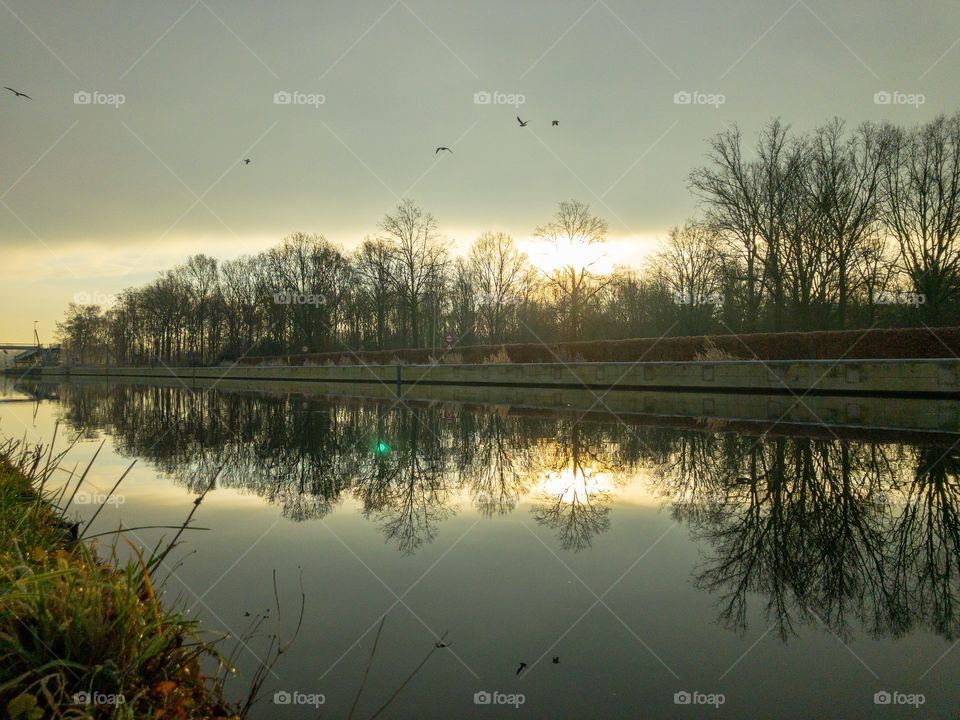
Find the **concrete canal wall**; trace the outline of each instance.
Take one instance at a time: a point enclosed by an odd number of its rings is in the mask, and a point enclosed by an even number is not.
[[[187,379],[237,380],[250,382],[283,381],[338,383],[373,383],[390,385],[431,387],[454,386],[482,386],[526,389],[650,391],[782,395],[800,394],[905,397],[960,397],[960,360],[933,359],[929,360],[752,361],[533,364],[356,365],[153,368],[41,368],[40,377],[62,376],[112,378],[159,378],[172,376]]]

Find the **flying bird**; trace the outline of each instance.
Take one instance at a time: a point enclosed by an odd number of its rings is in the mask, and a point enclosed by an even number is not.
[[[527,663],[523,662],[521,662],[516,672],[516,675],[519,676],[523,670],[527,668],[528,667]]]
[[[18,91],[8,86],[4,86],[4,88],[12,92],[17,97],[22,97],[28,99],[33,99],[28,95]]]
[[[520,126],[521,127],[525,127],[528,125],[528,121],[525,121],[521,120],[519,116],[517,116],[517,120]]]
[[[553,120],[552,122],[552,126],[559,126],[559,121],[557,120]]]
[[[443,146],[441,146],[436,148],[435,154],[439,154],[439,152],[444,151],[451,152],[449,153],[453,154],[453,152],[449,147]]]
[[[553,656],[552,661],[553,664],[559,664],[560,660],[559,661],[559,656]]]
[[[250,158],[246,158],[244,161],[245,166],[246,165],[248,165],[251,163],[251,159]]]

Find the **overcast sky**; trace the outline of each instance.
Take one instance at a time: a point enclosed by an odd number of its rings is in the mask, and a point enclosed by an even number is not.
[[[485,229],[505,230],[524,242],[563,198],[587,201],[610,223],[609,261],[636,263],[670,227],[696,212],[685,177],[703,158],[708,137],[734,121],[749,135],[774,115],[803,131],[837,115],[854,124],[870,119],[913,124],[959,108],[960,6],[955,2],[801,1],[636,3],[628,0],[485,0],[339,0],[332,2],[228,0],[96,1],[0,0],[0,83],[31,95],[30,101],[0,90],[0,342],[29,339],[35,319],[45,341],[69,300],[104,298],[200,251],[222,258],[261,250],[293,231],[315,232],[349,247],[376,230],[376,222],[403,197],[410,197],[435,214],[444,233],[463,248]],[[904,93],[889,104],[874,102],[877,92]],[[455,153],[435,155],[437,145],[450,146]],[[521,130],[514,115],[530,122]]]

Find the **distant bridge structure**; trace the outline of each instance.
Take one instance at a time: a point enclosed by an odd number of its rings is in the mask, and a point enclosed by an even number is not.
[[[48,364],[59,360],[60,350],[60,345],[45,346],[35,343],[9,343],[0,341],[0,367],[19,366],[42,364]]]

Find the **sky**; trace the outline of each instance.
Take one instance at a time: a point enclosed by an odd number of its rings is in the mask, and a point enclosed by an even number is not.
[[[774,116],[803,132],[837,115],[852,125],[872,119],[909,125],[960,109],[960,4],[933,0],[923,2],[791,0],[640,3],[623,0],[338,0],[322,2],[231,0],[104,1],[0,0],[0,84],[27,93],[31,101],[0,89],[0,343],[30,340],[36,319],[42,342],[52,341],[56,322],[70,301],[108,303],[113,294],[201,251],[221,259],[261,251],[294,231],[317,233],[349,249],[376,230],[377,221],[407,196],[433,213],[457,252],[485,230],[507,231],[543,266],[551,257],[531,236],[563,199],[579,198],[610,223],[605,264],[639,264],[668,230],[698,212],[686,176],[705,159],[708,138],[736,122],[748,138]]]

